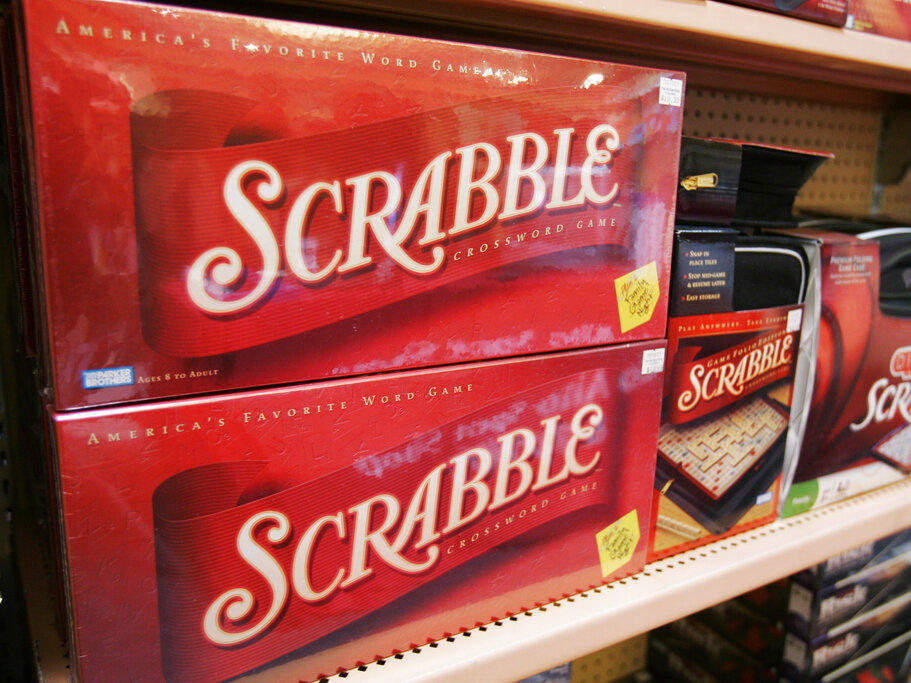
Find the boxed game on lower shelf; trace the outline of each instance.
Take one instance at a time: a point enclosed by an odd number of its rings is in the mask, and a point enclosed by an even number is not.
[[[868,548],[881,547],[864,563],[849,563],[852,568],[850,573],[835,580],[818,582],[825,565],[816,572],[802,572],[795,576],[792,584],[788,613],[788,623],[790,631],[806,640],[811,641],[826,637],[830,630],[845,622],[861,618],[911,589],[911,533],[907,531],[874,544],[865,544],[858,549],[861,553]]]
[[[664,337],[684,80],[681,73],[518,51],[143,3],[90,0],[30,0],[21,4],[34,154],[35,254],[55,409],[64,410]]]
[[[80,675],[93,680],[115,680],[126,670],[134,680],[220,680],[255,671],[270,680],[285,676],[308,680],[403,650],[639,571],[645,565],[665,342],[658,341],[134,406],[53,415],[74,644]]]
[[[790,633],[786,638],[781,672],[787,680],[796,682],[824,680],[827,675],[863,657],[902,636],[907,631],[911,612],[911,591],[896,597],[862,616],[846,621],[831,629],[824,637],[809,642]]]

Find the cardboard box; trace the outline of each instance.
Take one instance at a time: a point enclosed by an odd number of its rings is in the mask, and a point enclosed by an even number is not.
[[[893,683],[897,681],[907,681],[911,675],[911,630],[861,657],[851,660],[843,666],[827,675],[825,679],[826,683]]]
[[[770,621],[777,622],[783,621],[786,617],[787,609],[790,593],[790,581],[787,577],[740,595],[737,599]]]
[[[48,361],[58,410],[663,337],[684,84],[680,73],[422,39],[145,4],[87,0],[31,0],[22,6],[34,136],[37,224]]]
[[[727,0],[742,5],[772,11],[797,18],[804,19],[840,27],[845,26],[848,14],[848,0]],[[851,0],[852,6],[856,0]]]
[[[847,18],[846,27],[850,29],[872,33],[892,38],[904,40],[911,40],[911,5],[903,0],[851,0],[850,12]]]
[[[782,514],[788,516],[834,502],[905,478],[911,463],[911,356],[911,319],[903,302],[905,284],[901,276],[901,262],[891,263],[892,257],[881,261],[879,242],[884,240],[884,254],[901,255],[901,246],[911,240],[911,229],[891,229],[857,236],[802,229],[793,232],[815,256],[818,265],[811,276],[818,288],[818,301],[808,301],[806,326],[816,339],[815,365],[809,373],[801,374],[803,405],[794,407],[803,413],[802,438],[789,441]]]
[[[829,673],[848,667],[854,662],[873,656],[886,644],[901,636],[907,630],[908,620],[911,615],[911,593],[904,593],[862,616],[847,621],[830,630],[826,638],[808,642],[790,633],[786,636],[782,672],[784,679],[791,681],[803,681],[830,680]]]
[[[676,651],[673,646],[679,643],[673,638],[667,638],[663,632],[649,632],[648,645],[648,670],[660,680],[678,681],[682,683],[720,683],[721,679],[713,675],[702,666],[693,660],[688,649],[680,652]]]
[[[741,683],[773,682],[779,679],[777,670],[764,664],[737,645],[691,615],[675,621],[659,629],[655,633],[671,650],[692,660],[697,665],[708,671],[710,675],[720,680]]]
[[[776,622],[755,611],[746,604],[737,599],[732,599],[718,604],[694,614],[693,618],[703,623],[735,644],[766,667],[776,668],[780,665],[785,635],[784,622]]]
[[[774,520],[788,424],[791,386],[798,350],[806,267],[799,249],[781,247],[782,240],[747,238],[732,231],[681,229],[677,236],[668,337],[668,358],[655,484],[655,510],[651,558],[658,559]]]
[[[659,341],[143,405],[53,415],[74,643],[81,678],[112,681],[127,671],[132,680],[221,680],[254,671],[265,680],[309,680],[519,612],[639,571],[645,561],[665,342]]]
[[[802,585],[815,591],[832,586],[854,574],[861,573],[884,562],[891,561],[894,557],[903,555],[906,548],[911,541],[911,528],[898,533],[865,543],[833,556],[820,563],[795,574],[793,578]]]
[[[788,625],[791,632],[805,640],[814,642],[826,638],[831,630],[844,622],[858,619],[879,608],[911,587],[911,534],[905,533],[903,541],[890,544],[867,563],[852,573],[829,585],[818,587],[804,585],[799,581],[807,579],[807,572],[797,575],[791,589],[788,613]],[[811,580],[817,578],[818,574],[809,574]]]

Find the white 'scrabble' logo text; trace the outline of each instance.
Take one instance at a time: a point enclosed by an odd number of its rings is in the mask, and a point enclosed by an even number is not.
[[[267,206],[277,204],[284,199],[285,183],[277,169],[263,160],[243,161],[230,170],[223,184],[223,198],[230,213],[255,244],[261,259],[258,282],[250,291],[236,298],[215,297],[209,287],[228,289],[242,281],[246,269],[239,252],[228,246],[216,246],[199,255],[189,269],[185,286],[192,302],[209,315],[232,315],[254,306],[270,291],[281,272],[283,260],[292,275],[305,284],[316,285],[336,273],[343,274],[369,268],[374,260],[368,252],[368,237],[397,264],[410,273],[428,276],[441,268],[447,257],[442,241],[483,228],[495,220],[508,220],[530,215],[541,209],[556,210],[589,205],[603,206],[617,199],[619,184],[599,182],[620,146],[619,132],[609,123],[594,124],[584,137],[586,157],[580,164],[570,162],[575,128],[555,128],[552,173],[541,173],[552,156],[548,139],[532,131],[506,136],[509,150],[504,179],[498,182],[505,162],[496,145],[482,141],[439,153],[424,166],[406,197],[400,177],[382,169],[347,178],[314,182],[303,189],[293,201],[282,234],[282,247],[272,225],[245,192],[244,185],[253,174],[263,177],[255,183],[257,198]],[[315,210],[326,208],[348,221],[347,247],[336,249],[322,265],[304,257],[313,251],[307,243],[308,225]],[[452,224],[443,226],[446,178],[450,160],[456,159],[457,184]],[[433,245],[426,260],[419,260],[405,249],[421,220],[424,228],[416,244],[423,248]],[[567,197],[569,176],[578,176],[576,194]],[[532,191],[526,202],[520,203],[526,187]]]
[[[690,387],[681,393],[677,401],[677,407],[682,412],[692,411],[701,401],[711,401],[727,394],[733,397],[740,396],[748,384],[757,378],[790,363],[792,358],[793,335],[788,335],[765,343],[744,355],[737,361],[731,361],[708,368],[705,363],[694,363],[689,374]]]
[[[893,377],[904,381],[894,383],[888,378],[884,377],[876,380],[871,387],[867,397],[867,414],[861,422],[851,424],[850,429],[855,432],[862,430],[872,422],[879,423],[893,420],[898,413],[906,422],[911,423],[911,345],[895,349],[890,361],[890,372]]]
[[[201,626],[208,641],[223,648],[237,646],[256,638],[280,618],[293,591],[304,603],[317,603],[361,583],[375,572],[375,565],[382,563],[402,573],[416,575],[432,570],[441,556],[439,541],[479,519],[487,512],[502,508],[529,494],[593,472],[602,457],[599,450],[580,457],[579,446],[593,437],[605,414],[601,406],[591,402],[577,409],[569,421],[569,431],[563,449],[562,466],[555,472],[554,454],[557,449],[559,414],[540,421],[540,439],[529,428],[517,428],[498,436],[499,459],[495,461],[489,449],[473,447],[436,466],[423,477],[404,507],[398,497],[389,493],[374,495],[345,509],[335,510],[314,520],[292,520],[280,510],[268,509],[252,515],[241,525],[235,539],[237,555],[269,586],[269,595],[256,598],[248,587],[236,586],[219,595],[206,609]],[[333,577],[327,584],[315,586],[313,569],[332,555],[320,554],[319,547],[334,543],[333,537],[348,543],[343,566],[332,566],[320,575]],[[293,535],[298,537],[290,567],[285,568],[269,547],[286,544]],[[254,624],[247,624],[258,604],[268,606]],[[240,630],[226,630],[228,624],[240,625]],[[448,483],[444,488],[444,473],[449,469]],[[448,496],[448,505],[442,504],[444,491]]]

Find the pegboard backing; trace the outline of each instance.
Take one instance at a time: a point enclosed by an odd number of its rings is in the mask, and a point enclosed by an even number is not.
[[[911,170],[910,168],[901,181],[893,185],[882,186],[877,209],[877,215],[882,218],[911,224]]]
[[[684,135],[738,139],[753,142],[832,152],[836,158],[824,163],[803,189],[797,199],[796,208],[804,211],[858,217],[870,215],[882,116],[882,110],[872,107],[825,103],[780,96],[768,96],[703,88],[688,88],[684,114]]]
[[[647,634],[642,634],[573,661],[571,667],[571,683],[608,683],[644,668],[646,664]]]

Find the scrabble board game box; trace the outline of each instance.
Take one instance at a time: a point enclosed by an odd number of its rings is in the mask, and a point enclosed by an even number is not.
[[[867,32],[902,40],[911,40],[911,4],[903,0],[851,0],[850,9],[846,24],[847,28],[854,30]]]
[[[668,363],[658,447],[651,557],[657,559],[772,520],[776,514],[778,488],[788,427],[792,380],[800,335],[806,268],[803,251],[773,238],[752,238],[728,231],[678,229],[668,336]]]
[[[848,16],[849,0],[726,0],[737,4],[767,10],[786,15],[839,27],[844,27]],[[852,6],[856,0],[850,0]]]
[[[646,554],[665,343],[657,341],[385,374],[272,389],[53,414],[75,663],[83,680],[182,680],[225,680],[244,675],[265,680],[311,680],[495,620],[642,570]]]
[[[141,3],[88,0],[30,0],[21,4],[33,147],[37,253],[47,364],[57,410],[345,376],[664,337],[683,88],[681,73],[516,51]]]
[[[808,386],[800,391],[804,405],[797,407],[805,415],[801,442],[789,443],[781,514],[788,516],[841,500],[907,477],[911,461],[911,284],[905,276],[911,257],[911,228],[890,228],[853,235],[805,229],[792,231],[808,248],[817,252],[818,270],[811,276],[818,284],[818,301],[807,307],[806,324],[816,337],[815,368],[803,378]]]

